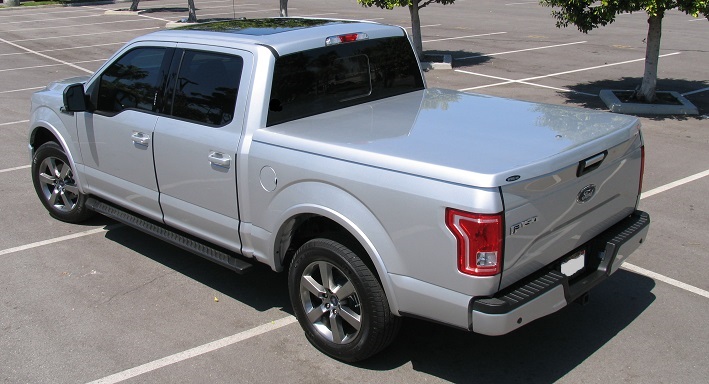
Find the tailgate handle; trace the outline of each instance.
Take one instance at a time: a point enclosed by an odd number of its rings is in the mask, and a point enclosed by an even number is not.
[[[592,171],[598,168],[606,157],[608,153],[607,150],[579,162],[579,165],[577,171],[577,178]]]

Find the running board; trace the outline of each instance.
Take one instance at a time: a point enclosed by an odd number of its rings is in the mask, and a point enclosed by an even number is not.
[[[162,225],[147,220],[122,209],[94,198],[88,198],[86,202],[86,206],[94,211],[151,235],[159,239],[209,260],[236,272],[242,274],[248,271],[252,264],[218,249],[172,230]]]

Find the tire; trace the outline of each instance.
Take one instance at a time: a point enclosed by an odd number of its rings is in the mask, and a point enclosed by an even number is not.
[[[296,316],[310,343],[324,353],[336,359],[348,362],[353,362],[365,359],[381,351],[393,341],[400,327],[401,319],[391,313],[384,290],[373,273],[363,261],[347,247],[335,241],[327,239],[314,239],[304,244],[296,253],[289,269],[288,282],[291,302]]]
[[[80,223],[95,214],[86,207],[86,195],[80,192],[74,177],[74,171],[70,166],[68,159],[61,146],[54,142],[47,142],[39,147],[35,152],[32,163],[32,178],[35,190],[39,198],[51,216],[59,220],[71,223]]]

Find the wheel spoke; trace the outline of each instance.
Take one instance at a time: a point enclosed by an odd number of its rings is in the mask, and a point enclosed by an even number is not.
[[[301,287],[305,289],[315,296],[320,297],[321,295],[326,293],[325,288],[314,280],[312,276],[308,275],[303,275],[301,278]]]
[[[70,193],[76,196],[78,196],[80,192],[79,191],[78,187],[75,185],[68,185],[68,184],[64,186],[65,190],[65,191]]]
[[[67,179],[71,173],[71,167],[67,165],[69,164],[63,163],[62,162],[59,166],[59,178],[63,180]]]
[[[59,196],[59,190],[55,188],[51,188],[51,194],[48,199],[48,203],[51,205],[55,205]]]
[[[51,175],[45,173],[41,173],[40,175],[39,173],[39,180],[41,184],[48,185],[54,185],[56,181],[56,178]]]
[[[342,322],[340,316],[334,313],[330,313],[330,329],[332,334],[333,342],[340,344],[344,341],[345,337],[347,336],[342,326]]]
[[[308,310],[306,314],[310,322],[314,324],[320,321],[322,317],[327,311],[323,306],[319,305],[320,306],[313,307],[309,312]]]
[[[358,314],[352,311],[352,309],[348,307],[341,307],[338,313],[341,317],[344,320],[350,325],[358,331],[360,330],[361,326],[361,316]]]
[[[60,194],[64,207],[62,207],[66,210],[71,210],[69,209],[73,208],[74,203],[71,200],[67,195],[66,192],[61,192]]]
[[[60,177],[60,173],[57,166],[55,158],[48,158],[46,161],[50,174],[54,176],[56,178]]]
[[[347,281],[344,285],[340,286],[332,292],[336,294],[339,299],[339,300],[343,300],[355,293],[354,285],[350,282],[352,281]]]
[[[333,271],[333,267],[331,264],[324,262],[319,262],[318,267],[320,272],[322,284],[325,288],[330,290],[334,289]]]

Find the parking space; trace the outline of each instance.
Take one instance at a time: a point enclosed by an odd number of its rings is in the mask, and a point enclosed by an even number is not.
[[[357,365],[346,365],[325,357],[309,345],[290,313],[285,277],[262,267],[243,277],[107,219],[97,218],[84,225],[68,225],[50,218],[33,193],[26,138],[30,94],[52,81],[92,73],[124,42],[187,16],[186,2],[171,0],[141,1],[142,14],[104,14],[108,10],[128,7],[129,3],[0,10],[0,276],[0,381],[7,382],[216,382],[343,382],[355,379],[359,382],[704,382],[709,375],[709,333],[704,325],[709,305],[709,243],[706,192],[709,187],[709,87],[706,39],[709,23],[672,11],[664,23],[658,88],[679,91],[699,107],[700,117],[642,117],[647,157],[641,208],[650,212],[653,222],[648,240],[629,260],[630,265],[593,291],[587,306],[573,306],[503,337],[485,337],[407,318],[399,338],[383,355]],[[585,35],[571,28],[557,29],[548,9],[530,1],[475,0],[448,6],[433,5],[421,10],[424,50],[453,55],[453,69],[426,72],[428,85],[557,104],[606,109],[597,96],[601,89],[635,88],[642,74],[646,23],[643,13],[621,16],[614,24]],[[289,15],[365,19],[409,26],[408,10],[363,8],[353,0],[291,0]],[[277,16],[277,0],[257,0],[242,4],[220,0],[196,0],[198,18]]]

